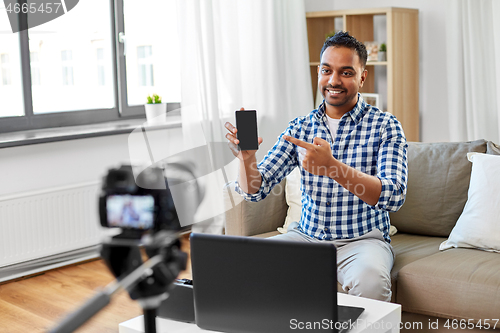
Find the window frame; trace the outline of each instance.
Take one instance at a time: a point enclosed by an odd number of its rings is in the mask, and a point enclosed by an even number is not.
[[[117,59],[117,71],[119,74],[117,77],[118,88],[121,93],[117,94],[118,98],[118,104],[120,115],[124,117],[136,117],[141,114],[145,116],[145,110],[144,106],[129,106],[127,98],[127,90],[125,48],[125,44],[120,42],[118,36],[120,32],[126,34],[124,22],[124,9],[123,0],[111,0],[114,4],[114,10],[119,15],[115,15],[115,46],[116,54],[115,59]],[[170,110],[168,103],[167,105],[167,111]],[[177,104],[176,102],[171,104]]]
[[[28,30],[18,32],[21,61],[21,74],[24,109],[24,116],[18,116],[0,117],[0,133],[16,132],[30,130],[38,130],[59,127],[89,125],[122,120],[128,120],[136,118],[145,118],[145,110],[144,105],[137,105],[129,106],[127,102],[127,94],[126,71],[124,51],[124,44],[118,40],[119,31],[124,33],[124,23],[123,0],[108,0],[110,8],[111,40],[113,93],[115,107],[108,109],[74,110],[40,114],[34,114],[32,100],[32,80]],[[20,26],[27,26],[27,14],[18,13],[18,21]],[[167,103],[167,111],[180,108],[180,103]],[[27,0],[20,0],[20,4],[27,3]]]

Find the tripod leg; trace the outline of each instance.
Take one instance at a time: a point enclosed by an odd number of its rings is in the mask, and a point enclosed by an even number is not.
[[[143,310],[144,314],[144,321],[145,333],[156,333],[156,308],[152,309],[145,309]]]

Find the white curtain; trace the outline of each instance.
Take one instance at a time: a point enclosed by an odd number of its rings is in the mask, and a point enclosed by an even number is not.
[[[194,147],[213,142],[226,142],[224,124],[227,120],[234,124],[234,112],[242,107],[248,110],[257,109],[259,134],[264,140],[256,157],[260,160],[293,118],[309,113],[313,108],[313,98],[310,74],[304,0],[178,0],[179,31],[181,39],[182,119],[184,145]],[[214,216],[220,209],[223,183],[214,181],[208,187],[211,192],[205,195],[205,217]],[[236,179],[237,163],[230,163],[222,182]],[[213,161],[223,159],[221,152],[213,151]]]
[[[449,120],[450,135],[452,141],[460,141],[482,139],[490,140],[500,143],[500,0],[450,0],[447,21],[447,45]]]
[[[229,120],[234,123],[234,111],[241,107],[257,110],[259,119],[259,135],[265,139],[264,148],[270,148],[281,130],[285,128],[289,120],[297,116],[306,114],[311,111],[313,106],[309,64],[305,10],[303,0],[179,0],[178,5],[181,42],[182,107],[191,110],[182,114],[184,130],[189,131],[193,123],[196,129],[201,122],[207,139],[215,141],[224,140],[223,122]]]

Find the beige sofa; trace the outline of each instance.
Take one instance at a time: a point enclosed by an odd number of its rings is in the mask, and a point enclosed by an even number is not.
[[[472,164],[466,158],[467,152],[478,152],[499,155],[500,151],[495,144],[482,140],[477,141],[456,143],[409,143],[408,154],[409,177],[406,202],[398,212],[390,214],[391,224],[399,230],[392,238],[392,244],[396,253],[396,260],[392,270],[393,290],[393,301],[402,305],[403,311],[403,321],[406,325],[414,327],[416,332],[449,332],[466,323],[470,326],[475,322],[489,320],[490,326],[495,323],[494,319],[500,319],[500,254],[474,249],[459,248],[440,251],[439,246],[450,234],[466,203]],[[241,201],[234,190],[234,182],[226,185],[226,196],[231,195],[233,208],[226,210],[226,234],[231,235],[268,237],[278,233],[277,228],[282,227],[287,214],[288,206],[285,197],[285,179],[267,198],[257,203]],[[475,327],[466,331],[484,332]],[[440,329],[434,329],[436,321]],[[495,327],[500,328],[500,321]],[[500,177],[500,172],[494,177]]]

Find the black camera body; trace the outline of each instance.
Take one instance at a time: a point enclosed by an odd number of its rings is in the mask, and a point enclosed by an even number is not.
[[[100,224],[106,228],[120,228],[121,233],[104,239],[100,252],[104,261],[117,280],[93,298],[77,312],[66,318],[53,332],[73,332],[97,312],[109,303],[110,296],[120,290],[119,286],[127,290],[131,298],[139,300],[144,312],[144,322],[145,332],[156,332],[156,310],[166,298],[173,282],[182,270],[186,270],[187,254],[182,251],[179,235],[194,222],[195,213],[204,195],[203,186],[199,184],[194,172],[195,164],[185,161],[139,166],[124,165],[110,169],[103,179],[98,202]],[[148,261],[143,263],[144,253],[149,257]],[[143,237],[147,232],[149,237]]]
[[[163,169],[156,167],[150,167],[141,172],[135,180],[131,165],[123,165],[118,168],[110,169],[107,175],[103,179],[102,190],[99,200],[99,211],[101,226],[108,228],[122,228],[122,237],[127,238],[139,238],[146,232],[155,233],[161,230],[176,231],[182,230],[172,196]]]

